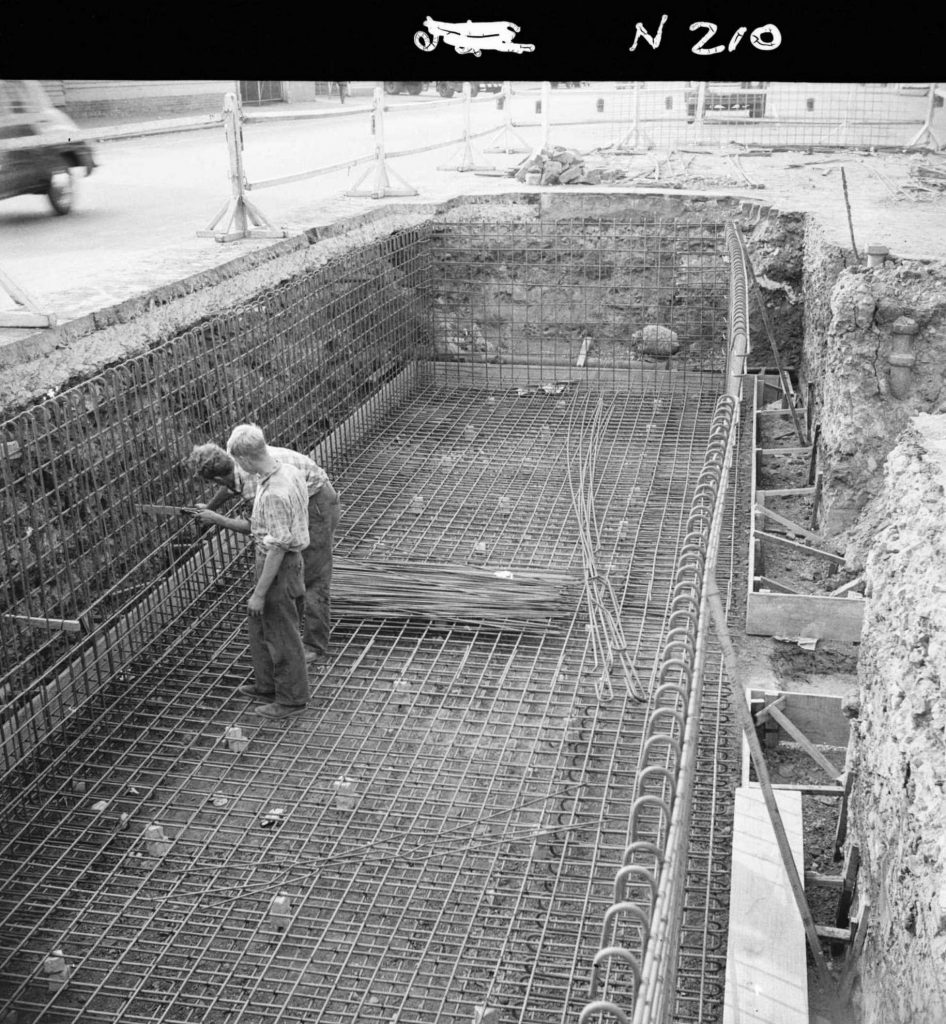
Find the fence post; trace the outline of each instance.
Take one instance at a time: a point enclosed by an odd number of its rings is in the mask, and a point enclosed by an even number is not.
[[[224,100],[223,120],[228,153],[231,196],[205,230],[197,231],[199,237],[211,237],[220,242],[250,238],[282,238],[288,235],[288,230],[274,227],[244,194],[245,178],[242,155],[243,147],[242,126],[239,116],[239,106],[235,93],[227,93]],[[218,228],[222,221],[224,227]]]
[[[928,140],[929,144],[934,151],[939,151],[941,144],[931,127],[935,114],[938,83],[930,83],[929,92],[929,103],[925,123],[917,134],[908,145],[908,148],[920,145],[922,141]]]
[[[550,111],[551,81],[543,81],[542,86],[542,136],[540,150],[549,150],[550,130]]]
[[[496,144],[492,146],[488,145],[484,147],[484,152],[502,152],[506,154],[520,152],[529,152],[530,148],[521,137],[512,129],[511,100],[512,93],[510,81],[504,81],[503,86],[503,99],[504,123],[494,137]],[[510,137],[518,140],[518,144],[510,142]]]
[[[438,166],[438,170],[451,170],[463,172],[468,171],[483,171],[496,169],[491,165],[478,165],[475,160],[471,142],[471,125],[470,121],[472,92],[470,82],[464,82],[462,87],[463,93],[463,142],[460,152],[459,162],[455,165],[451,163]]]
[[[385,157],[383,89],[377,86],[373,92],[373,102],[372,117],[376,139],[376,157],[374,167],[369,166],[352,188],[344,193],[347,196],[369,196],[376,199],[392,196],[413,196],[419,193],[392,169],[387,168]],[[362,189],[360,185],[373,173],[373,184],[368,188]],[[388,174],[400,183],[400,188],[392,187]]]
[[[652,148],[654,143],[649,134],[640,129],[640,95],[642,82],[634,82],[634,106],[633,123],[630,131],[621,139],[616,148],[620,150],[628,146],[635,150],[641,147],[642,140],[646,140],[642,148]]]

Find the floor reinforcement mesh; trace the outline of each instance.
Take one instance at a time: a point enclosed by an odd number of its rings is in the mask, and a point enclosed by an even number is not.
[[[572,1020],[587,998],[591,962],[624,847],[644,709],[618,690],[610,704],[596,700],[584,615],[537,630],[459,627],[437,622],[337,619],[332,662],[303,716],[286,723],[256,725],[232,690],[252,675],[242,623],[251,563],[241,554],[182,582],[133,659],[110,679],[94,714],[78,717],[43,752],[31,789],[8,810],[0,852],[0,1005],[16,1008],[20,1022],[112,1021],[222,1024],[473,1021],[475,1006],[501,1008],[503,1021],[544,1022]],[[567,481],[565,435],[582,387],[489,389],[432,382],[376,427],[335,476],[344,504],[336,550],[350,557],[581,570]],[[675,385],[668,374],[660,385],[607,393],[609,428],[596,491],[602,562],[612,567],[623,602],[625,632],[640,675],[649,680],[663,641],[673,568],[709,429],[715,396]],[[679,1018],[710,1021],[721,1017],[725,873],[714,853],[728,806],[719,768],[733,758],[724,735],[725,702],[714,652],[707,686],[705,729],[680,972]],[[60,948],[72,972],[64,989],[43,972],[43,959]],[[229,727],[240,726],[250,743],[240,752],[224,737]]]

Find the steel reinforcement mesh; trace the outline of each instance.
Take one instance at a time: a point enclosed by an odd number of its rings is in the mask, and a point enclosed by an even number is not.
[[[59,639],[76,647],[45,668],[33,649],[33,675],[8,674],[5,710],[0,913],[0,1003],[27,1021],[467,1021],[497,1009],[500,1021],[572,1020],[588,998],[591,969],[624,851],[647,705],[620,689],[603,701],[580,600],[570,618],[523,629],[336,615],[332,665],[313,686],[309,712],[287,726],[257,725],[233,690],[251,677],[242,610],[251,575],[247,553],[233,536],[197,534],[192,525],[165,520],[157,549],[164,562],[136,565],[138,592],[86,637]],[[380,363],[360,405],[340,387],[337,404],[313,402],[301,387],[288,414],[273,397],[281,441],[305,448],[327,428],[309,420],[330,415],[336,428],[318,448],[342,492],[345,511],[336,551],[351,558],[581,571],[580,544],[568,487],[568,463],[600,394],[609,409],[594,491],[600,557],[621,597],[623,627],[634,664],[648,688],[666,636],[672,576],[721,381],[710,373],[685,373],[634,360],[616,376],[608,364],[574,381],[549,375],[559,360],[513,369],[484,352],[451,364],[410,361],[424,343],[422,297],[452,295],[446,271],[426,291],[397,288],[399,307],[372,341],[403,340]],[[717,655],[712,651],[706,673],[674,1019],[716,1021],[722,1016],[728,866],[726,834],[736,760]],[[309,290],[297,282],[282,290],[283,355],[266,350],[264,318],[253,342],[286,367],[282,385],[322,350],[310,318],[295,315]],[[377,269],[431,269],[415,237],[374,254]],[[215,407],[214,436],[270,394],[267,381],[247,375],[243,405]],[[141,416],[108,420],[127,439],[152,421]],[[245,334],[217,334],[215,365],[230,366],[228,347]],[[180,476],[146,500],[180,501]],[[200,401],[219,393],[220,369],[195,391]],[[365,334],[351,329],[349,353],[364,359]],[[181,456],[195,433],[179,432],[171,446]],[[27,429],[6,439],[29,451]],[[354,258],[346,272],[366,280]]]

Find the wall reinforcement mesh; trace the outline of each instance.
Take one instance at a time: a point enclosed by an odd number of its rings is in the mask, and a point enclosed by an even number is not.
[[[286,725],[256,724],[233,689],[251,677],[242,613],[252,567],[247,552],[233,535],[197,535],[192,525],[170,520],[157,547],[172,554],[154,581],[92,632],[58,640],[74,647],[27,678],[17,668],[46,654],[41,642],[10,668],[5,713],[0,906],[0,1005],[16,1009],[21,1022],[413,1022],[471,1021],[477,1008],[499,1008],[501,1021],[572,1021],[588,998],[591,968],[624,850],[648,703],[637,703],[620,687],[603,701],[580,600],[569,618],[526,629],[336,614],[332,664],[314,686],[308,713]],[[423,350],[418,299],[403,290],[382,341],[398,338],[360,405],[349,397],[315,406],[338,427],[319,448],[342,494],[344,511],[335,550],[348,558],[581,571],[580,545],[567,482],[569,455],[600,395],[608,411],[594,494],[601,558],[618,590],[630,657],[649,687],[667,634],[671,582],[721,383],[718,377],[643,367],[541,387],[548,370],[409,360]],[[711,649],[707,662],[674,1020],[721,1020],[728,870],[725,835],[735,761],[718,656]],[[301,388],[288,416],[277,407],[279,441],[303,445],[322,430],[292,427],[294,416],[315,413]],[[211,434],[258,407],[266,387],[255,380],[243,405],[219,407],[197,427]],[[373,256],[399,272],[428,267],[429,252],[412,239]],[[275,332],[282,348],[307,353],[305,326]],[[46,959],[59,949],[72,973],[62,988]],[[270,309],[295,310],[305,289],[293,284]],[[719,575],[725,580],[733,559],[731,508]],[[179,477],[144,500],[174,500]],[[234,725],[250,740],[242,752],[224,737]],[[364,358],[364,333],[353,332],[348,350]],[[199,355],[213,363],[222,343]]]

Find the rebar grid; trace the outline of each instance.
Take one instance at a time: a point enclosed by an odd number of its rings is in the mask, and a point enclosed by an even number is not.
[[[195,490],[184,462],[192,444],[214,439],[222,443],[235,423],[248,419],[263,423],[275,444],[284,438],[310,451],[337,423],[357,421],[372,412],[365,400],[387,390],[390,401],[402,398],[410,383],[397,375],[417,357],[427,336],[419,289],[429,283],[429,252],[420,229],[398,232],[260,294],[254,300],[17,414],[0,427],[0,545],[7,570],[0,585],[0,699],[20,706],[35,694],[37,677],[57,663],[64,666],[131,596],[174,564],[177,540],[168,540],[168,521],[140,515],[138,504],[184,503]],[[323,458],[331,471],[333,451],[329,446]]]
[[[623,204],[608,196],[564,197],[551,212],[537,208],[530,220],[516,210],[514,218],[439,224],[432,229],[431,240],[438,280],[433,316],[434,343],[437,354],[456,360],[461,380],[466,366],[488,364],[492,378],[502,380],[520,363],[529,365],[543,381],[579,364],[585,377],[602,386],[626,387],[628,379],[645,372],[655,362],[671,365],[678,374],[720,373],[726,368],[729,277],[724,259],[723,223],[692,214],[669,218]]]
[[[2,895],[6,997],[32,1020],[223,1021],[471,1020],[473,1005],[497,1005],[520,1021],[570,1020],[586,992],[591,956],[626,842],[636,757],[646,710],[617,695],[608,705],[595,697],[588,642],[579,615],[567,629],[541,636],[413,623],[340,621],[334,630],[335,661],[304,719],[286,727],[247,725],[231,693],[250,674],[239,614],[249,583],[249,563],[229,539],[159,599],[114,673],[43,752],[10,804],[2,859],[9,881]],[[496,509],[524,455],[535,510],[562,504],[565,406],[586,397],[457,387],[445,393],[436,375],[349,460],[338,480],[347,510],[337,549],[390,551],[419,560],[466,555],[476,537],[487,536],[504,564],[578,564],[578,542],[566,515],[550,512],[531,541],[521,536],[526,510],[500,517]],[[669,611],[669,578],[696,476],[690,468],[705,445],[713,404],[668,373],[661,391],[609,393],[611,446],[601,464],[598,522],[632,521],[631,538],[612,537],[621,591],[637,597],[625,606],[625,625],[637,665],[656,665]],[[460,452],[479,441],[498,472],[460,459],[448,484],[431,457],[432,442],[453,426]],[[50,994],[36,974],[41,958],[61,945],[75,971],[67,991]],[[695,957],[710,901],[694,887],[687,933]],[[237,755],[221,737],[234,722],[244,725],[251,746]],[[171,845],[167,852],[150,848],[144,828],[160,822]],[[270,917],[271,900],[286,892],[290,916]],[[344,807],[339,779],[354,779],[354,809]],[[264,828],[264,814],[279,806],[285,813],[274,828]],[[675,468],[674,488],[655,472],[662,464]],[[427,497],[420,517],[408,507],[418,491]]]

